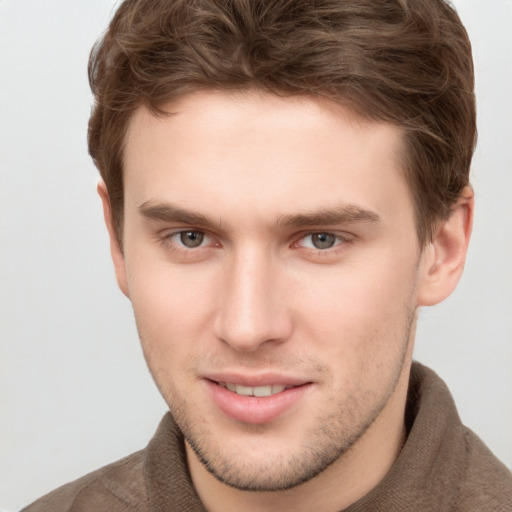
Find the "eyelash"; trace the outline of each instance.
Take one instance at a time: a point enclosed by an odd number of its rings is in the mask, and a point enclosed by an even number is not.
[[[292,246],[299,248],[304,246],[299,244],[301,242],[309,237],[313,237],[315,235],[328,235],[334,237],[334,244],[333,246],[322,249],[315,247],[304,247],[310,251],[314,251],[315,253],[324,255],[327,254],[331,254],[338,251],[342,249],[341,246],[351,242],[351,240],[348,235],[344,234],[342,235],[327,231],[314,231],[302,235]]]
[[[193,251],[201,249],[205,247],[204,243],[213,238],[213,237],[204,231],[199,229],[182,229],[182,230],[170,232],[165,232],[157,236],[158,241],[169,250],[179,253],[189,253]],[[187,247],[177,241],[173,240],[176,237],[178,237],[186,233],[196,233],[201,234],[204,238],[200,246],[194,247]],[[215,244],[216,247],[221,244]]]
[[[335,255],[344,250],[347,244],[351,244],[353,240],[352,236],[346,233],[340,234],[328,231],[311,231],[313,232],[303,233],[298,237],[294,237],[295,241],[288,246],[294,249],[305,249],[311,254],[321,256]],[[194,252],[198,253],[199,249],[208,249],[208,242],[205,246],[205,242],[214,240],[214,237],[201,229],[182,229],[178,231],[166,232],[158,235],[157,239],[166,249],[178,254],[186,256],[191,256]],[[321,249],[313,247],[304,247],[300,242],[315,235],[332,235],[335,239],[335,244],[331,247]],[[198,233],[204,236],[204,239],[198,247],[187,247],[178,241],[172,240],[176,237],[178,237],[186,233]],[[213,247],[220,247],[221,243],[215,243]]]

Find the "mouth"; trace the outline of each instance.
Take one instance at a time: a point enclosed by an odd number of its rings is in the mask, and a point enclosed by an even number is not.
[[[236,383],[232,383],[218,382],[217,384],[222,387],[230,391],[242,396],[263,397],[269,397],[277,394],[296,386],[287,386],[276,384],[257,386],[248,386]]]
[[[218,379],[204,379],[212,401],[220,412],[227,417],[240,423],[251,424],[260,424],[269,423],[281,416],[288,411],[292,411],[301,404],[303,404],[313,387],[313,383],[291,379],[272,378],[268,376],[261,378],[238,377],[234,375],[230,377],[226,375]]]

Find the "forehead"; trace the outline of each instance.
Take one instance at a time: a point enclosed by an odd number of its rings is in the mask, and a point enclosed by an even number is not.
[[[208,200],[212,202],[220,213],[227,209],[271,215],[294,213],[285,209],[315,209],[327,202],[351,204],[357,202],[363,207],[385,209],[390,207],[390,199],[402,197],[408,202],[409,196],[400,164],[403,140],[402,130],[392,124],[371,122],[363,119],[347,108],[324,99],[306,96],[285,98],[258,92],[232,93],[210,91],[191,94],[165,106],[168,115],[156,117],[143,106],[136,111],[128,128],[124,153],[126,206],[136,207],[144,202],[168,200],[190,208],[206,208]]]

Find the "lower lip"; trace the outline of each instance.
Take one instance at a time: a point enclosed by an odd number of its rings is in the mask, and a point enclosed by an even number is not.
[[[244,423],[257,424],[263,424],[273,421],[294,406],[305,394],[311,386],[311,384],[307,384],[287,389],[277,394],[266,397],[243,396],[229,390],[212,381],[207,380],[206,382],[213,401],[222,412],[231,419]]]

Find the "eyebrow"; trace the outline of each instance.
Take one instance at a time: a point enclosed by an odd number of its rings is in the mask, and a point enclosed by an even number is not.
[[[300,228],[311,226],[320,225],[324,226],[340,224],[348,224],[362,222],[368,222],[375,223],[381,220],[380,216],[375,212],[371,210],[354,205],[345,205],[334,209],[330,208],[309,213],[307,212],[298,214],[286,215],[281,216],[278,220],[278,225],[287,227]]]
[[[374,211],[354,205],[346,205],[336,208],[330,208],[295,214],[280,215],[276,223],[276,227],[301,228],[315,226],[329,226],[339,224],[349,224],[363,222],[375,223],[381,220],[380,216]],[[217,230],[224,230],[225,226],[221,220],[176,206],[171,203],[159,203],[149,200],[138,207],[139,212],[146,220],[179,223]]]
[[[184,209],[176,206],[170,203],[156,203],[150,200],[143,203],[138,209],[140,214],[147,220],[182,223],[189,225],[193,225],[215,229],[223,229],[222,222],[206,215]]]

